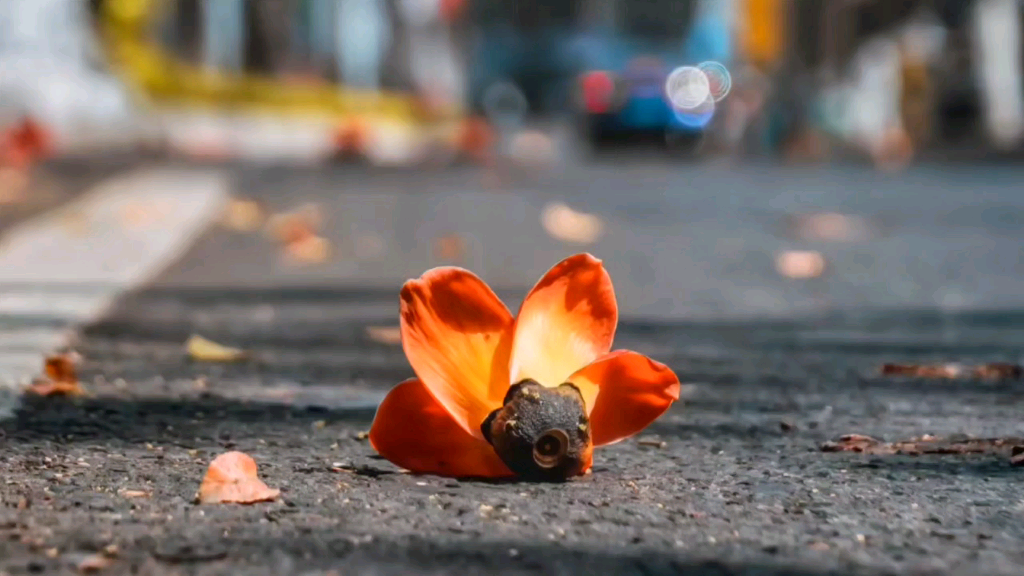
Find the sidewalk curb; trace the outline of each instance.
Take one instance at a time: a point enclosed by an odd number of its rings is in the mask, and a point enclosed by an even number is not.
[[[45,355],[71,343],[77,327],[100,318],[122,293],[147,283],[186,251],[221,210],[228,197],[228,180],[222,172],[160,168],[139,170],[101,182],[80,199],[12,227],[0,241],[0,321],[0,418],[9,416],[16,405],[19,388],[40,372]]]

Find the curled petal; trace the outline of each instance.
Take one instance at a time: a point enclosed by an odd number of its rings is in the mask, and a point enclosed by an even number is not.
[[[599,446],[613,443],[638,433],[664,413],[679,396],[679,380],[672,370],[666,366],[638,353],[620,349],[605,356],[572,375],[568,380],[580,388],[589,409],[594,446]]]
[[[552,268],[536,285],[524,300],[517,319],[513,341],[510,374],[512,383],[531,378],[546,386],[556,386],[566,381],[569,376],[609,351],[614,337],[618,316],[617,306],[611,280],[600,260],[588,254],[578,254],[563,261]]]
[[[487,442],[468,433],[454,420],[452,416],[431,394],[420,380],[410,379],[396,386],[387,396],[378,409],[369,434],[371,445],[383,456],[396,465],[416,473],[441,475],[451,477],[509,477],[511,473]]]
[[[445,407],[464,430],[481,439],[480,425],[492,410],[500,406],[509,385],[508,364],[513,322],[512,316],[504,305],[482,280],[470,272],[460,268],[442,267],[428,271],[420,279],[408,281],[402,288],[400,318],[402,342],[405,353],[416,374],[434,397]]]

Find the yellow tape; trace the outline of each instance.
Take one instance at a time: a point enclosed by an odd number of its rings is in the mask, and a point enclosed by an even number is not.
[[[198,66],[185,63],[171,55],[151,39],[149,32],[152,23],[162,15],[167,6],[167,0],[106,0],[103,5],[102,18],[104,42],[112,61],[125,80],[156,104],[180,103],[207,108],[231,107],[290,114],[339,117],[355,115],[376,116],[396,121],[419,123],[458,118],[460,110],[450,109],[428,115],[416,102],[412,95],[403,93],[358,91],[339,86],[321,86],[288,84],[270,77],[250,75],[231,76],[206,70]]]

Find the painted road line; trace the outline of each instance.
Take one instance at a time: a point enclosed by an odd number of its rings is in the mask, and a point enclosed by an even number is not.
[[[227,177],[218,171],[170,169],[145,169],[107,180],[78,200],[11,229],[0,240],[0,418],[15,406],[18,387],[40,372],[44,355],[68,344],[77,327],[101,317],[120,294],[146,283],[180,257],[221,211],[230,192]]]

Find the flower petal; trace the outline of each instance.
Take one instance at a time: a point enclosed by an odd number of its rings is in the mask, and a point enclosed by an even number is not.
[[[568,380],[580,388],[589,409],[594,445],[599,446],[613,443],[638,433],[664,413],[679,396],[679,378],[666,366],[636,352],[620,349],[605,356],[572,375]]]
[[[618,316],[616,300],[611,280],[600,260],[586,253],[570,257],[553,267],[536,285],[527,296],[523,303],[516,321],[510,369],[511,384],[529,377],[546,386],[556,386],[566,381],[569,376],[609,351],[614,337]]]
[[[416,473],[435,474],[452,477],[508,477],[512,474],[487,442],[466,432],[452,416],[432,395],[419,379],[410,379],[396,386],[386,397],[379,407],[369,434],[371,445],[383,456],[395,464]]]
[[[440,267],[426,272],[420,279],[408,281],[401,290],[401,332],[404,351],[415,372],[430,392],[451,414],[463,429],[482,440],[480,426],[489,413],[500,406],[509,386],[508,367],[513,321],[511,314],[505,306],[482,280],[467,270],[453,267]]]

